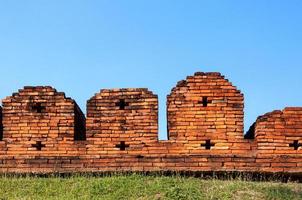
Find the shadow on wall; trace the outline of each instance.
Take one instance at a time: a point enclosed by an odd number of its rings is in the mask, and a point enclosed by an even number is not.
[[[245,139],[254,139],[255,137],[255,130],[256,122],[254,122],[250,127],[249,129],[244,136]]]
[[[74,140],[77,141],[86,140],[86,119],[84,114],[76,103],[74,103],[74,116],[75,114],[74,121]]]

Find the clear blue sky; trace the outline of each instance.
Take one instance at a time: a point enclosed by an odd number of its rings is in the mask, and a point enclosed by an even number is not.
[[[282,109],[286,106],[302,106],[302,0],[207,0],[170,0],[126,0],[86,1],[48,0],[42,1],[0,0],[0,99],[10,95],[25,85],[51,85],[75,99],[85,112],[86,101],[102,88],[137,87],[147,87],[159,96],[160,106],[160,138],[165,138],[166,134],[165,108],[167,95],[176,82],[197,71],[219,71],[232,81],[245,95],[245,129],[247,130],[257,116],[276,109]]]

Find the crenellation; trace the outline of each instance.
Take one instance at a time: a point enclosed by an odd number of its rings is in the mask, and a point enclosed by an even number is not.
[[[158,140],[158,97],[146,88],[130,88],[102,89],[87,101],[87,113],[86,117],[75,101],[49,86],[27,86],[3,100],[3,106],[0,110],[0,150],[0,173],[39,173],[62,172],[102,172],[131,171],[236,171],[261,172],[302,173],[302,107],[288,107],[281,111],[274,111],[259,117],[246,134],[243,133],[244,103],[244,95],[229,80],[219,73],[215,72],[198,72],[184,80],[178,82],[167,97],[168,140]]]

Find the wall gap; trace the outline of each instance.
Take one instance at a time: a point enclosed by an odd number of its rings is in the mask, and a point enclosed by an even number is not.
[[[167,112],[167,99],[163,97],[161,97],[157,100],[159,101],[158,106],[158,129],[159,127],[158,134],[158,139],[161,140],[167,140],[169,139],[168,132],[168,126],[167,119],[168,121]]]
[[[81,110],[79,106],[74,101],[75,106],[74,107],[74,139],[75,141],[79,141],[86,140],[86,118],[84,114]]]

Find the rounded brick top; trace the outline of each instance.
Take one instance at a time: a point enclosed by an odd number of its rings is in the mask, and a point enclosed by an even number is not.
[[[118,95],[133,95],[142,94],[146,97],[157,97],[157,95],[155,94],[147,88],[114,88],[112,89],[102,89],[88,100],[88,102],[95,99],[99,98],[106,97],[113,95],[115,96]]]
[[[282,110],[276,110],[269,112],[266,113],[262,115],[257,118],[257,122],[261,122],[266,121],[269,119],[277,118],[279,119],[284,115],[290,115],[297,114],[302,115],[302,107],[286,107]]]
[[[227,142],[223,143],[222,140],[226,141],[231,138],[241,137],[243,134],[243,109],[244,105],[243,98],[243,94],[224,77],[220,73],[214,72],[210,72],[206,73],[202,72],[196,72],[193,76],[189,76],[184,80],[178,82],[167,97],[168,133],[168,138],[180,141],[200,142],[200,140],[207,140],[220,138],[218,145],[222,145],[225,148],[230,148]],[[228,132],[232,132],[232,134],[228,134]]]
[[[47,97],[56,96],[56,99],[63,99],[72,102],[76,102],[71,98],[66,96],[64,92],[59,92],[54,88],[50,86],[24,86],[24,88],[17,90],[19,91],[12,94],[12,95],[7,97],[2,101],[3,103],[12,101],[10,100],[13,99],[18,99],[20,100],[27,96],[28,97],[44,97],[49,96]]]
[[[186,87],[190,84],[197,84],[204,83],[209,86],[210,89],[217,89],[230,90],[230,89],[239,94],[242,95],[240,90],[238,90],[236,86],[232,86],[234,85],[227,79],[224,78],[226,77],[220,74],[222,73],[216,72],[197,72],[192,76],[187,76],[185,80],[182,80],[176,83],[178,84],[173,88],[172,87],[171,94],[167,96],[169,96],[174,92],[175,92],[180,89],[178,88]],[[212,81],[212,83],[208,83],[208,79]]]

